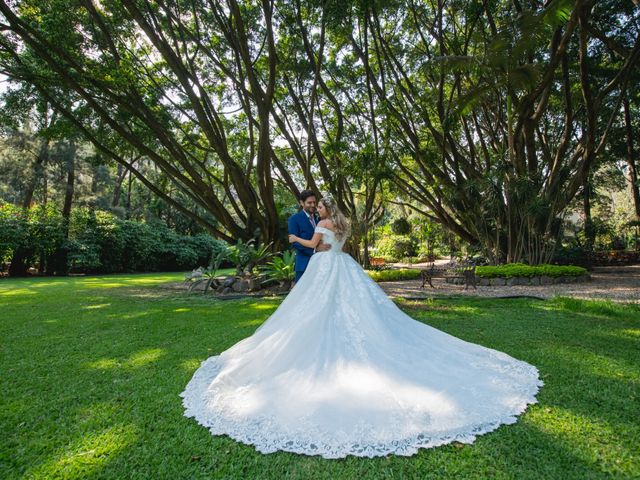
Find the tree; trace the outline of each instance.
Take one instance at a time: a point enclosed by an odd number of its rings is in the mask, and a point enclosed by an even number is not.
[[[602,56],[592,59],[587,52],[615,36],[616,30],[594,33],[600,19],[622,5],[613,2],[597,3],[587,1],[569,2],[559,0],[545,3],[503,2],[459,5],[457,10],[441,2],[419,5],[409,1],[406,9],[383,8],[374,2],[359,17],[376,39],[370,63],[364,50],[354,38],[351,45],[366,66],[375,91],[385,107],[388,121],[396,128],[395,186],[407,197],[426,208],[451,231],[469,243],[481,245],[494,260],[541,262],[548,260],[560,225],[562,212],[586,182],[597,157],[601,153],[627,87],[630,74],[637,67],[640,44],[637,14],[627,5],[616,18],[628,20],[627,35],[621,37],[623,57],[617,64]],[[604,104],[612,104],[608,115],[599,114]]]
[[[227,241],[258,239],[278,247],[283,214],[282,197],[306,187],[331,194],[354,222],[353,252],[359,257],[359,242],[364,239],[364,264],[368,258],[367,232],[383,212],[389,193],[441,224],[464,241],[480,246],[494,260],[541,262],[549,259],[568,203],[582,192],[588,209],[588,178],[606,146],[640,56],[638,15],[628,2],[583,0],[450,2],[335,0],[238,2],[210,2],[202,0],[97,2],[86,0],[70,5],[56,0],[1,1],[0,69],[11,78],[29,83],[91,142],[99,154],[121,165],[112,202],[119,203],[123,182],[145,185],[165,205]]]
[[[327,161],[327,150],[336,165],[342,132],[340,106],[321,76],[324,42],[320,40],[317,54],[304,23],[330,2],[309,9],[265,0],[257,7],[231,0],[225,4],[194,1],[163,3],[126,1],[99,5],[89,0],[76,5],[70,15],[68,7],[52,0],[43,2],[21,1],[16,4],[0,3],[0,12],[5,18],[1,63],[6,74],[33,84],[56,108],[76,125],[101,153],[114,159],[163,200],[200,223],[218,237],[229,240],[259,237],[266,242],[277,238],[278,214],[274,202],[274,178],[281,178],[292,193],[298,193],[298,184],[274,145],[274,131],[290,146],[294,160],[305,167],[302,174],[308,186],[320,191],[312,178],[311,153],[327,188],[347,212],[355,209],[348,179],[340,180]],[[151,160],[182,194],[218,220],[215,225],[164,191],[104,139],[114,134],[125,140],[139,154]],[[308,88],[305,77],[287,69],[286,45],[294,36],[275,37],[275,27],[300,31],[305,45],[304,56],[313,63],[310,108],[294,93],[296,81]],[[321,123],[327,121],[325,106],[332,105],[338,118],[337,133],[323,138],[315,132],[316,104]],[[296,134],[299,124],[306,130],[306,152]],[[74,100],[64,105],[57,102],[61,90]],[[329,100],[322,105],[318,87]],[[320,27],[323,32],[327,20],[323,12]],[[284,69],[279,69],[278,57],[283,58]],[[336,142],[323,148],[320,141]]]

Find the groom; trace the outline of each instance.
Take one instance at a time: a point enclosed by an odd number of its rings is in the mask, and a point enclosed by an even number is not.
[[[293,234],[305,240],[309,240],[313,237],[315,228],[320,219],[316,211],[316,207],[317,203],[315,193],[311,190],[303,190],[299,196],[299,203],[302,208],[299,212],[291,216],[288,221],[288,233]],[[298,243],[292,243],[293,246],[296,251],[295,260],[295,283],[297,283],[305,271],[311,257],[314,253],[314,249],[302,246]],[[320,244],[315,251],[325,251],[331,249],[330,245]]]

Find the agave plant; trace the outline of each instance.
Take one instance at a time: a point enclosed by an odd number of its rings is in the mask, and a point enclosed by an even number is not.
[[[294,281],[295,275],[295,269],[294,271],[295,257],[293,251],[283,251],[282,256],[276,256],[262,268],[266,276],[266,280],[262,283],[266,283],[275,281],[281,284]]]
[[[189,290],[191,291],[199,285],[201,285],[204,281],[205,285],[203,293],[206,293],[211,286],[216,280],[217,275],[221,265],[225,261],[229,259],[229,249],[220,249],[213,252],[207,269],[201,269],[202,276],[191,283]]]
[[[274,254],[270,251],[271,243],[256,247],[252,246],[249,250],[249,260],[245,268],[246,271],[251,272],[253,271],[255,267],[259,265],[272,256]]]
[[[245,243],[241,240],[238,240],[237,244],[228,248],[228,255],[227,259],[235,265],[237,275],[241,275],[245,272],[250,272],[258,265],[272,255],[269,250],[271,243],[263,245],[259,247],[255,247],[252,239]]]

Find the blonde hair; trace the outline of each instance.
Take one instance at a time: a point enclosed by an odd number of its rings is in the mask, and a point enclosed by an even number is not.
[[[340,210],[331,196],[325,196],[320,200],[327,210],[329,214],[328,219],[332,221],[335,230],[335,234],[339,241],[349,236],[350,230],[350,226],[349,222],[345,216]]]

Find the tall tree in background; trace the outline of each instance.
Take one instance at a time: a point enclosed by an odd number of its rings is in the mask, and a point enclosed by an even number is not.
[[[13,175],[20,185],[17,189],[19,197],[15,200],[26,212],[34,203],[37,196],[41,205],[46,205],[50,197],[47,168],[51,162],[52,144],[55,140],[55,133],[60,117],[42,97],[35,95],[31,86],[22,84],[22,88],[3,93],[2,130],[11,133],[3,149],[3,156],[9,156],[15,165]],[[28,265],[27,260],[33,253],[27,246],[21,246],[14,251],[10,267],[10,276],[23,276],[27,274]],[[43,270],[45,263],[41,257],[40,265]],[[6,159],[3,164],[8,166]]]
[[[623,102],[624,106],[624,120],[627,151],[628,178],[631,194],[633,199],[636,217],[636,220],[640,221],[640,185],[638,180],[637,165],[637,152],[635,143],[634,128],[631,119],[629,101],[626,97]]]

